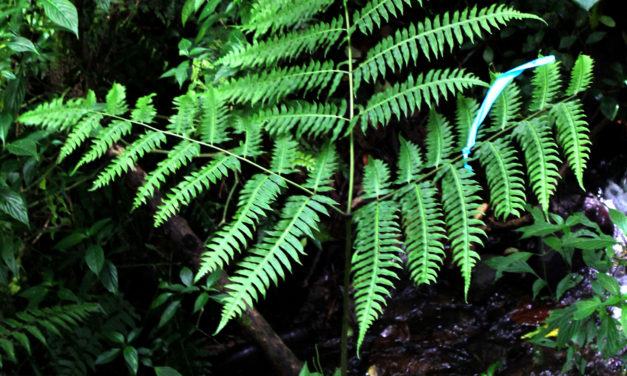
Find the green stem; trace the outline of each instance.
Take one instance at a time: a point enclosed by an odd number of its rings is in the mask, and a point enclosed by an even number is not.
[[[340,351],[340,368],[342,376],[347,376],[349,317],[350,319],[349,306],[350,274],[351,268],[352,232],[352,206],[354,185],[355,167],[355,155],[354,134],[353,129],[349,129],[349,176],[348,195],[344,220],[346,225],[345,238],[345,255],[343,291],[341,346]],[[351,44],[351,27],[348,12],[347,1],[344,0],[344,7],[346,26],[346,34],[348,61],[349,95],[349,124],[351,124],[354,117],[354,94],[353,71],[353,64]]]

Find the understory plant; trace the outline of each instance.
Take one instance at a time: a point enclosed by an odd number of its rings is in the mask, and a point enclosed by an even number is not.
[[[496,270],[495,281],[505,273],[528,273],[534,276],[533,298],[550,289],[550,296],[559,307],[552,310],[544,325],[524,336],[532,343],[559,350],[566,349],[566,359],[561,372],[565,373],[574,367],[583,375],[586,371],[587,360],[584,355],[589,349],[607,358],[622,356],[623,363],[627,358],[625,351],[627,344],[627,295],[615,277],[624,267],[625,244],[602,232],[598,224],[590,220],[582,213],[576,213],[565,219],[552,213],[546,218],[537,208],[532,211],[534,220],[532,224],[518,229],[522,234],[521,238],[540,238],[546,249],[540,253],[517,251],[505,256],[499,256],[489,259],[485,262]],[[566,265],[567,272],[555,286],[549,286],[546,264],[539,273],[530,264],[531,259],[536,256],[548,261],[553,253],[559,255]],[[610,215],[620,232],[627,231],[627,216],[611,208]],[[570,290],[577,287],[586,292],[585,298],[564,299]]]
[[[498,97],[487,124],[481,129],[471,166],[486,175],[485,181],[464,166],[460,156],[479,102],[468,95],[470,89],[486,87],[490,84],[462,67],[440,68],[451,52],[517,20],[543,22],[539,17],[502,5],[477,6],[431,15],[428,1],[374,0],[363,5],[326,0],[300,1],[260,0],[249,3],[232,3],[240,8],[229,20],[235,28],[216,55],[206,57],[200,83],[174,99],[168,121],[158,120],[153,93],[140,98],[129,108],[125,87],[116,83],[101,101],[93,91],[84,98],[57,98],[19,116],[20,123],[67,134],[60,151],[60,162],[79,150],[81,155],[74,163],[74,171],[110,153],[116,155],[92,182],[94,190],[115,182],[147,154],[158,149],[167,153],[147,175],[133,202],[133,209],[142,205],[158,191],[164,192],[162,203],[154,215],[154,226],[161,226],[203,192],[223,181],[234,181],[237,202],[230,219],[209,237],[195,281],[224,268],[231,271],[217,332],[265,295],[270,287],[284,279],[307,251],[302,238],[317,238],[321,223],[329,216],[346,220],[346,273],[351,273],[357,331],[356,347],[358,354],[368,329],[380,315],[403,265],[401,254],[406,254],[411,279],[417,285],[434,283],[448,252],[462,275],[464,297],[469,291],[472,269],[479,259],[478,250],[485,236],[479,208],[486,197],[499,220],[520,216],[527,202],[537,201],[545,214],[560,177],[558,171],[564,160],[581,186],[589,149],[588,129],[578,95],[592,83],[593,59],[581,54],[568,77],[561,74],[559,61],[534,70],[531,97],[525,98],[513,83]],[[363,158],[355,139],[372,135],[382,128],[392,128],[398,153]],[[414,122],[426,116],[425,132],[402,132],[399,124]],[[377,42],[363,52],[353,47],[358,38],[371,38]],[[381,27],[388,22],[396,27],[401,20],[407,24],[382,37]],[[444,100],[455,99],[455,114],[442,114]],[[197,12],[216,4],[195,2]]]

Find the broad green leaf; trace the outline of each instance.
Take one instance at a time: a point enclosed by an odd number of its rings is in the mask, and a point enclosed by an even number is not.
[[[27,208],[25,203],[23,199],[19,194],[12,190],[8,187],[4,185],[0,185],[0,211],[6,214],[29,227],[29,222]]]
[[[624,333],[626,337],[627,335],[627,304],[623,304],[621,308],[621,315],[620,322]]]
[[[31,156],[37,158],[37,145],[35,141],[27,138],[16,140],[8,144],[7,145],[7,150],[8,152],[17,156]]]
[[[74,33],[78,39],[78,13],[76,7],[68,0],[39,0],[39,4],[43,7],[46,15],[52,22]]]
[[[612,209],[609,210],[610,216],[613,222],[623,233],[627,235],[627,216],[618,210]]]
[[[532,297],[535,301],[536,297],[543,288],[547,286],[547,284],[545,280],[540,278],[533,283],[532,288],[533,297]]]
[[[601,302],[598,296],[594,296],[592,299],[582,300],[575,303],[576,309],[572,317],[576,320],[582,320],[588,317],[593,314],[601,303]]]
[[[85,256],[85,261],[90,269],[94,274],[99,275],[104,265],[104,252],[101,246],[95,245],[91,245],[87,250]]]
[[[180,306],[181,302],[180,300],[175,300],[168,305],[162,314],[160,320],[158,324],[158,328],[160,328],[168,322],[170,321],[177,311]]]
[[[183,284],[187,287],[191,286],[193,282],[193,272],[187,267],[183,267],[180,272],[180,279]]]
[[[114,348],[100,354],[96,359],[94,363],[96,365],[100,365],[109,363],[115,359],[121,351],[122,350],[118,348]]]
[[[9,130],[11,126],[13,120],[11,115],[7,113],[0,113],[0,139],[2,142],[3,147],[4,147]]]
[[[123,355],[127,366],[132,375],[136,375],[138,370],[138,355],[137,351],[134,347],[130,346],[126,346],[123,351]]]
[[[570,273],[564,277],[558,284],[556,288],[556,298],[559,300],[564,293],[565,292],[578,284],[583,280],[583,276],[579,274],[574,273]]]
[[[496,270],[495,281],[501,278],[504,272],[521,273],[526,273],[536,274],[526,261],[534,254],[529,252],[517,252],[510,255],[493,257],[485,261],[487,265]]]
[[[195,301],[193,309],[193,313],[195,313],[201,310],[209,300],[209,296],[206,292],[202,292],[204,293],[199,294]]]
[[[621,294],[620,285],[615,278],[604,273],[597,273],[596,276],[597,280],[600,282],[601,286],[611,294],[615,296],[620,296]]]
[[[118,287],[118,274],[117,269],[114,264],[109,261],[105,261],[104,267],[101,271],[100,276],[100,280],[105,288],[110,292],[117,295]]]
[[[16,52],[32,52],[36,54],[39,54],[34,44],[29,39],[19,36],[15,36],[11,41],[6,44],[12,50]]]
[[[154,367],[154,369],[156,376],[182,376],[178,371],[170,367]]]

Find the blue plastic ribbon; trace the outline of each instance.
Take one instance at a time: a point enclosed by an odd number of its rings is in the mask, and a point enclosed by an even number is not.
[[[524,70],[537,67],[554,62],[556,57],[550,54],[549,56],[541,57],[532,61],[528,62],[499,75],[489,89],[470,128],[467,145],[463,148],[462,153],[465,161],[469,158],[472,147],[475,145],[477,133],[480,126],[484,120],[493,104],[499,95],[512,80],[521,74]],[[466,161],[465,168],[472,170],[471,166]]]

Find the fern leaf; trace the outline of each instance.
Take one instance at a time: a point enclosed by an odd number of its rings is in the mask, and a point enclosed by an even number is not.
[[[527,171],[532,189],[542,207],[543,211],[548,214],[549,200],[556,188],[559,176],[558,165],[560,162],[557,151],[557,146],[551,136],[550,128],[537,120],[529,122],[523,122],[516,128],[514,132],[524,152],[527,167]]]
[[[251,44],[245,45],[239,45],[237,48],[221,58],[215,63],[218,65],[224,65],[240,69],[274,65],[280,61],[291,61],[295,59],[303,53],[311,54],[316,50],[323,47],[327,50],[336,43],[344,29],[342,17],[338,17],[329,23],[321,23],[315,24],[303,31],[295,31],[260,42],[256,40]]]
[[[128,111],[128,108],[126,102],[126,88],[122,85],[118,83],[114,83],[112,87],[109,91],[106,96],[106,111],[108,115],[118,116],[122,115]]]
[[[437,200],[437,191],[430,182],[426,181],[418,184],[412,183],[405,185],[401,194],[401,209],[403,220],[403,227],[405,235],[405,245],[408,256],[408,267],[412,281],[417,285],[436,283],[438,272],[445,256],[444,247],[445,231],[442,210]]]
[[[401,136],[399,137],[400,145],[398,167],[398,176],[397,183],[400,184],[412,182],[418,178],[423,167],[423,160],[419,147]]]
[[[423,101],[429,108],[434,104],[438,104],[440,96],[447,98],[448,94],[454,94],[473,85],[488,86],[471,73],[467,73],[462,69],[446,70],[431,70],[426,75],[420,74],[415,79],[410,74],[407,81],[395,85],[381,92],[374,94],[367,103],[366,107],[359,115],[368,114],[362,117],[362,131],[366,129],[369,119],[372,126],[385,125],[391,120],[393,114],[399,120],[403,117],[408,117],[413,111],[420,110]]]
[[[238,264],[238,268],[230,279],[231,283],[226,286],[228,292],[223,301],[222,317],[216,332],[220,331],[230,320],[240,315],[248,306],[252,306],[258,299],[259,295],[263,296],[272,283],[277,284],[280,279],[284,279],[286,272],[291,272],[293,262],[299,263],[299,254],[304,254],[304,248],[299,238],[305,236],[312,237],[320,220],[319,215],[328,215],[323,205],[327,200],[322,196],[316,195],[312,197],[298,196],[289,196],[281,213],[279,222],[267,233],[261,243],[249,250],[248,255]]]
[[[273,172],[280,174],[288,174],[294,171],[294,163],[297,158],[298,143],[288,135],[284,135],[276,139],[273,150],[273,156],[270,168]]]
[[[530,111],[540,111],[544,109],[557,98],[560,90],[561,76],[559,70],[559,61],[555,61],[555,62],[538,67],[534,69],[534,75],[532,79],[533,90],[532,93],[532,100],[530,106]]]
[[[431,110],[427,124],[427,134],[425,142],[427,151],[426,155],[427,161],[427,165],[437,167],[453,153],[453,133],[450,125],[443,115],[439,114],[435,110]]]
[[[567,96],[575,95],[589,88],[593,79],[593,75],[594,61],[590,56],[581,54],[578,57],[571,72],[571,78],[566,93]]]
[[[449,239],[453,257],[453,262],[459,266],[464,280],[464,295],[466,300],[470,285],[472,269],[481,256],[473,249],[475,245],[482,245],[481,237],[485,237],[485,233],[482,229],[483,221],[474,217],[480,213],[477,209],[480,205],[480,199],[477,194],[481,187],[472,179],[473,173],[464,168],[457,168],[449,163],[445,169],[442,180],[442,200],[445,217],[445,222],[448,229]]]
[[[234,153],[244,158],[249,158],[253,159],[262,153],[262,136],[260,127],[246,118],[238,118],[239,127],[241,132],[244,133],[244,139],[240,141],[240,145],[234,150]]]
[[[451,16],[448,12],[417,24],[412,24],[407,28],[398,30],[393,36],[387,37],[369,51],[366,58],[357,68],[360,72],[360,76],[367,82],[375,82],[378,76],[385,77],[387,69],[395,71],[409,65],[412,61],[417,63],[420,51],[428,59],[442,57],[446,48],[452,51],[454,47],[463,44],[466,38],[472,42],[476,37],[480,37],[483,31],[490,33],[494,29],[498,29],[512,20],[529,19],[542,20],[535,15],[523,13],[507,6],[495,4],[487,8],[478,9],[475,7],[461,11],[455,11]]]
[[[164,223],[168,218],[176,214],[183,205],[187,205],[194,198],[211,185],[227,176],[230,170],[239,170],[240,166],[238,159],[232,156],[222,156],[212,161],[199,170],[185,177],[184,180],[172,189],[163,200],[163,204],[159,207],[154,217],[155,227],[157,227]]]
[[[514,82],[511,82],[501,93],[497,98],[490,112],[490,116],[492,123],[493,130],[502,130],[514,120],[518,118],[521,107],[520,94],[520,90]]]
[[[198,155],[200,151],[200,147],[197,143],[188,141],[182,141],[169,152],[166,158],[158,163],[156,168],[146,175],[144,184],[138,190],[134,200],[132,210],[136,209],[148,199],[154,195],[155,191],[159,189],[169,175],[174,173],[183,166],[187,165],[193,158]]]
[[[479,107],[478,103],[475,99],[462,96],[463,95],[458,95],[457,99],[456,116],[456,128],[458,137],[457,144],[457,148],[460,150],[466,146],[470,129]]]
[[[309,20],[318,13],[323,11],[334,2],[331,0],[263,0],[254,2],[250,12],[251,16],[248,22],[241,28],[246,32],[254,32],[256,38],[264,34],[269,31],[273,33],[283,30],[287,28],[292,28],[301,25]]]
[[[177,112],[170,118],[169,123],[166,128],[172,132],[179,135],[188,136],[195,130],[195,119],[200,109],[198,105],[198,95],[191,91],[183,95],[174,98],[173,102],[173,106]]]
[[[160,132],[148,131],[143,135],[131,144],[128,148],[123,151],[107,166],[105,170],[100,173],[92,185],[91,190],[94,190],[106,186],[117,177],[120,176],[129,169],[147,152],[157,148],[167,140],[164,134]]]
[[[156,95],[155,94],[151,94],[146,96],[141,97],[137,100],[135,108],[131,113],[131,121],[147,124],[152,123],[156,114],[156,110],[154,106],[152,98]]]
[[[560,103],[551,109],[551,115],[554,119],[556,127],[558,142],[565,155],[570,167],[573,171],[582,190],[584,189],[583,182],[583,173],[589,156],[590,148],[589,149],[590,142],[588,129],[588,125],[584,117],[584,113],[578,100]]]
[[[333,190],[333,189],[330,185],[332,181],[332,176],[336,173],[338,165],[337,156],[333,143],[329,141],[323,145],[320,151],[316,156],[313,168],[303,186],[317,193],[327,192]],[[335,202],[329,200],[328,205],[335,205]],[[319,200],[323,200],[321,195]]]
[[[84,115],[93,110],[96,100],[94,92],[90,90],[86,98],[71,99],[64,103],[62,98],[54,99],[49,102],[40,104],[33,110],[24,113],[17,119],[20,123],[31,126],[38,126],[53,130],[63,130],[66,128],[74,126]]]
[[[329,61],[322,62],[313,61],[306,65],[282,68],[278,68],[266,73],[256,73],[232,80],[219,88],[225,99],[235,101],[252,103],[276,101],[293,92],[301,90],[305,92],[316,90],[319,95],[323,88],[328,88],[328,96],[334,92],[341,79],[344,72],[336,69],[333,62]]]
[[[81,119],[77,125],[73,127],[72,131],[61,148],[58,160],[61,161],[70,154],[83,143],[93,130],[100,126],[100,121],[104,116],[100,113],[91,113]]]
[[[342,101],[339,105],[328,103],[310,103],[298,101],[264,110],[253,116],[252,121],[263,126],[271,135],[281,134],[290,132],[295,129],[296,136],[300,138],[305,135],[317,137],[323,136],[327,137],[331,134],[332,139],[337,139],[347,125],[348,121],[343,115],[346,111],[346,102]]]
[[[89,151],[85,154],[83,156],[74,169],[74,172],[83,165],[91,162],[103,156],[109,147],[116,143],[125,135],[130,133],[132,126],[129,121],[114,120],[105,128],[100,130],[92,144]]]
[[[231,222],[216,233],[207,245],[208,251],[203,254],[200,268],[196,276],[196,281],[207,274],[222,268],[234,258],[236,253],[241,252],[242,248],[246,246],[248,240],[253,238],[253,232],[261,219],[267,217],[267,213],[272,210],[270,206],[277,199],[281,189],[285,187],[284,181],[273,175],[257,174],[246,183],[240,194],[237,210]]]
[[[198,125],[198,132],[202,141],[213,145],[228,141],[229,137],[227,131],[229,118],[227,105],[220,96],[218,91],[214,88],[208,88],[202,96],[202,103],[201,107],[202,115],[201,119]]]
[[[353,17],[352,17],[354,25],[358,27],[363,34],[371,34],[375,27],[381,27],[382,19],[386,22],[389,20],[390,16],[397,17],[403,14],[404,8],[406,6],[412,6],[413,0],[372,0],[365,5],[362,9],[354,13]],[[422,7],[422,0],[417,0],[418,4]]]
[[[490,201],[494,209],[495,216],[505,220],[509,216],[518,217],[524,208],[526,202],[524,180],[523,181],[522,165],[517,161],[515,149],[505,140],[501,140],[493,142],[485,142],[479,150],[478,154],[480,162],[486,171],[487,180],[490,193]]]
[[[393,201],[379,201],[380,197],[389,191],[389,171],[387,167],[382,161],[370,159],[369,163],[364,168],[364,198],[376,198],[376,200],[364,206],[355,212],[354,220],[357,226],[352,261],[352,267],[355,307],[359,331],[357,342],[357,351],[358,355],[367,330],[380,315],[385,304],[385,300],[390,294],[390,289],[394,287],[391,279],[398,278],[394,269],[400,268],[400,259],[398,255],[401,251],[399,244],[400,232],[397,222],[396,205]]]

